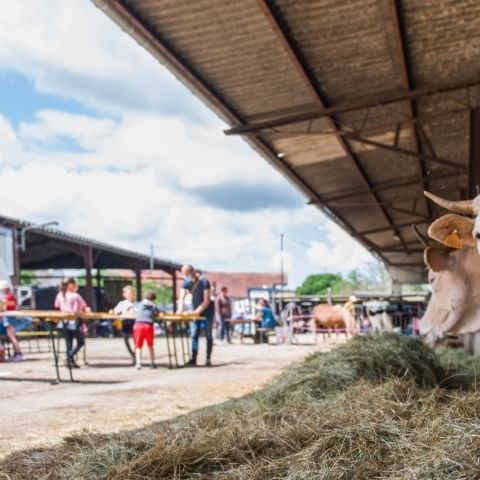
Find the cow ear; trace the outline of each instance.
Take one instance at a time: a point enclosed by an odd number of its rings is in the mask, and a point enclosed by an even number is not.
[[[428,230],[429,237],[450,248],[459,249],[468,246],[475,246],[475,242],[473,235],[474,221],[466,217],[454,214],[447,214],[434,221],[430,226]]]
[[[434,272],[438,272],[450,269],[453,265],[453,259],[449,255],[450,251],[442,247],[435,246],[437,247],[427,247],[424,252],[424,261],[428,268]]]

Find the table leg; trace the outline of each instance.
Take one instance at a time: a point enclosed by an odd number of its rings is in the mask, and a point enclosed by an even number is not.
[[[56,350],[55,339],[53,333],[52,325],[48,322],[47,323],[47,327],[51,344],[56,374],[56,380],[52,381],[52,384],[59,384],[61,381],[59,367],[57,349]]]
[[[188,322],[186,322],[186,335],[187,353],[187,361],[189,361],[192,355],[191,350],[190,328],[190,323]]]
[[[165,320],[163,323],[164,323],[165,335],[167,347],[167,352],[169,364],[169,369],[173,368],[172,362],[171,355],[170,343],[169,338],[168,324]]]
[[[177,332],[177,324],[176,322],[172,322],[173,330],[172,341],[173,339],[173,348],[175,359],[175,365],[177,369],[179,367],[178,363],[177,348],[176,344]]]
[[[184,343],[185,335],[185,326],[184,322],[183,322],[179,324],[180,336],[181,347],[182,355],[182,366],[185,366],[186,361],[185,360],[185,347]]]

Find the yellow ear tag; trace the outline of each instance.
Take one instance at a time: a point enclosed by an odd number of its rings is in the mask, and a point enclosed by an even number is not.
[[[463,248],[464,244],[464,242],[460,237],[457,230],[455,229],[449,234],[444,238],[443,243],[447,246],[451,248],[459,249]]]

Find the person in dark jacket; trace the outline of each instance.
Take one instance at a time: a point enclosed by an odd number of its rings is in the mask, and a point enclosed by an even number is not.
[[[192,349],[192,356],[188,364],[190,366],[196,366],[198,349],[198,341],[200,329],[204,328],[207,341],[207,353],[206,366],[211,366],[211,357],[213,346],[213,334],[212,332],[215,308],[211,298],[211,286],[209,281],[206,276],[197,271],[190,265],[184,265],[181,270],[184,277],[180,298],[179,313],[183,311],[185,298],[188,293],[191,295],[191,301],[194,313],[205,318],[202,320],[197,320],[191,323]]]

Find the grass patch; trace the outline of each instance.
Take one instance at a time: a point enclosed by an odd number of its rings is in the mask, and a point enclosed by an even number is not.
[[[476,391],[476,374],[480,361],[457,350],[441,349],[436,353],[416,340],[394,335],[368,337],[358,337],[329,353],[312,355],[303,362],[290,368],[256,394],[204,409],[169,421],[156,423],[146,430],[128,431],[113,435],[82,435],[70,437],[56,448],[40,449],[13,454],[0,463],[0,471],[8,479],[90,480],[107,479],[245,480],[286,479],[290,480],[387,479],[480,479],[480,393]]]

